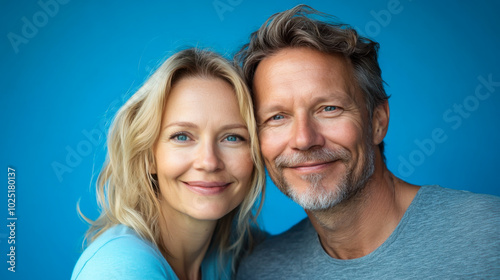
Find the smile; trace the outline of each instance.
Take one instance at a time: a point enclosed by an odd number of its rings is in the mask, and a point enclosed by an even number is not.
[[[232,184],[227,182],[205,181],[189,181],[185,182],[183,181],[184,185],[189,189],[194,192],[201,195],[216,195],[221,193],[231,185]]]
[[[302,173],[314,173],[323,171],[328,168],[332,164],[336,162],[337,161],[333,161],[329,162],[308,162],[299,164],[294,166],[290,166],[289,168],[297,172]]]

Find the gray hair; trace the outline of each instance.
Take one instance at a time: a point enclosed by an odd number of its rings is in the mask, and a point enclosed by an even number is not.
[[[253,82],[255,71],[261,61],[283,49],[288,48],[307,47],[328,54],[343,54],[352,64],[355,78],[359,87],[364,95],[368,112],[371,120],[374,111],[377,106],[384,103],[389,97],[384,90],[384,82],[381,76],[381,70],[378,63],[378,55],[379,43],[359,35],[355,29],[348,25],[336,22],[335,17],[320,12],[306,5],[299,5],[291,9],[273,15],[256,31],[251,34],[249,43],[243,46],[235,57],[235,61],[241,68],[243,75],[253,94]],[[379,148],[384,161],[384,142],[380,142]]]

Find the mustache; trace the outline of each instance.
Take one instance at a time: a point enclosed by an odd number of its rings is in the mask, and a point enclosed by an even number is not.
[[[280,155],[276,158],[275,163],[276,168],[281,169],[296,166],[306,162],[332,162],[337,160],[341,160],[345,162],[350,160],[351,156],[350,152],[347,149],[341,148],[334,150],[323,147],[321,148],[311,150],[294,152],[293,154],[285,155],[284,154]]]

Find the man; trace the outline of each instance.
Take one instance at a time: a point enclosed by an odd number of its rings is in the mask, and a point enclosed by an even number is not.
[[[433,186],[418,186],[407,183],[393,175],[386,167],[383,141],[389,124],[389,107],[377,58],[378,44],[359,35],[348,26],[317,20],[318,16],[326,16],[308,7],[302,5],[273,16],[257,31],[252,34],[250,42],[236,56],[253,94],[262,152],[269,174],[279,189],[304,208],[308,217],[283,234],[268,239],[241,263],[238,274],[239,279],[415,279],[500,278],[500,198],[492,196],[475,194]]]

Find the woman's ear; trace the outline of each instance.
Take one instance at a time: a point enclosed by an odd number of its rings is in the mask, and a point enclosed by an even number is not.
[[[384,102],[376,107],[373,113],[372,122],[373,145],[377,145],[381,143],[385,137],[388,130],[390,111],[389,107],[388,100],[385,100]]]
[[[149,173],[152,174],[156,174],[157,172],[155,157],[154,158],[155,153],[155,149],[153,148],[150,153],[148,157]]]
[[[156,165],[154,162],[150,162],[150,174],[157,174]]]

